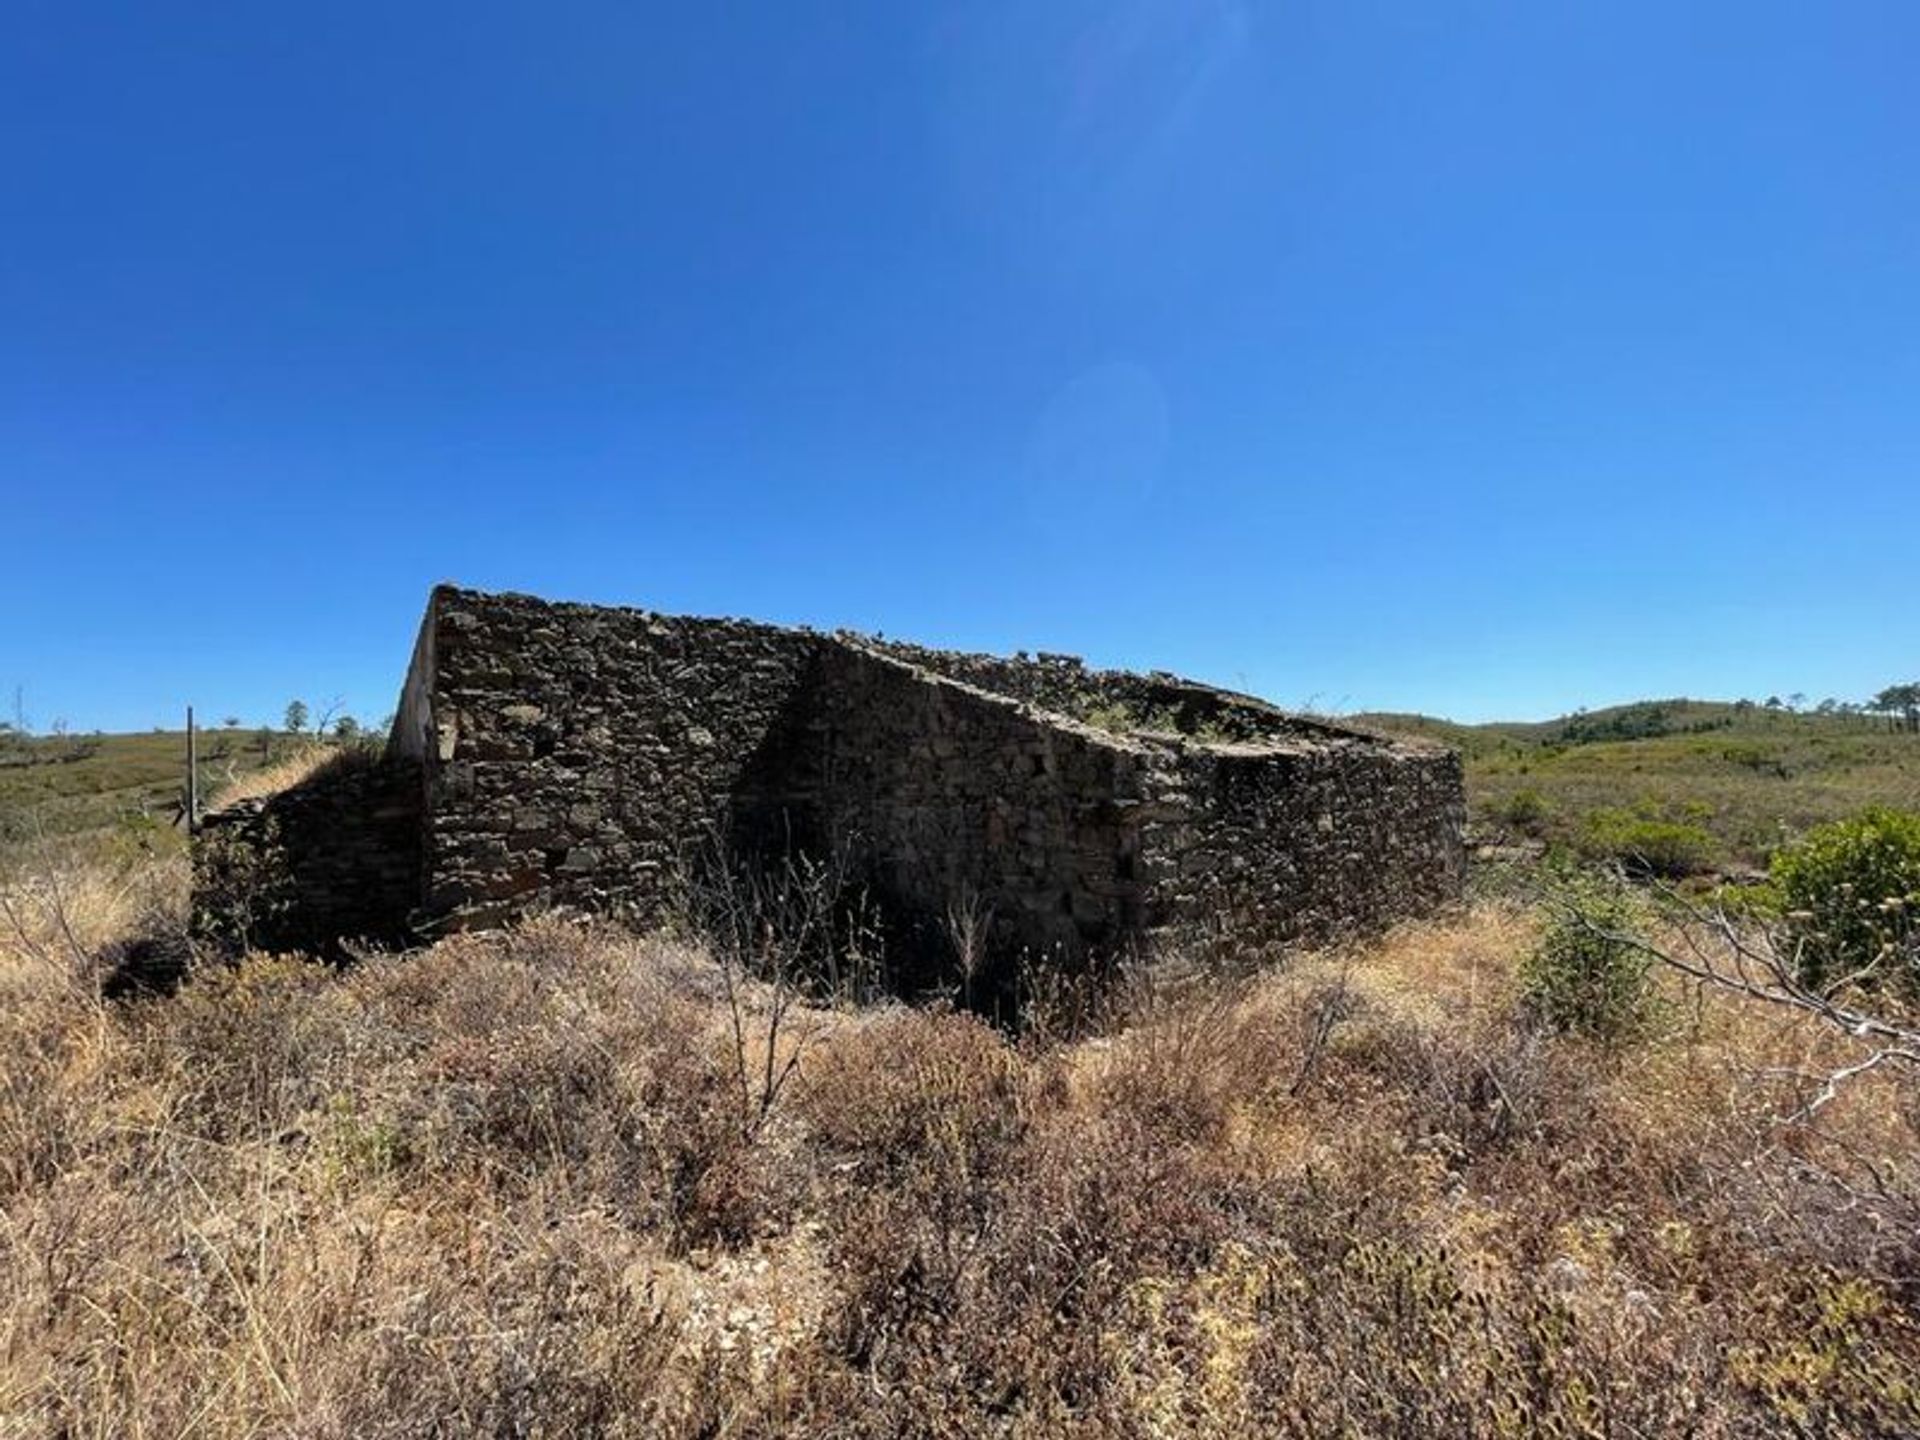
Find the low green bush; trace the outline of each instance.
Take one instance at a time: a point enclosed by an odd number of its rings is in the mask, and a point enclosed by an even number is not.
[[[1563,879],[1550,901],[1551,915],[1535,946],[1520,960],[1519,977],[1522,1008],[1531,1018],[1552,1029],[1614,1046],[1645,1035],[1656,1017],[1656,1000],[1650,972],[1652,959],[1632,942],[1641,925],[1637,906],[1631,894],[1617,882],[1592,876]]]
[[[1776,853],[1770,866],[1772,886],[1793,944],[1802,982],[1821,988],[1851,977],[1869,984],[1884,985],[1911,997],[1920,997],[1920,815],[1875,806],[1856,817],[1817,827],[1795,844]]]
[[[1537,832],[1547,818],[1549,807],[1543,795],[1536,789],[1529,787],[1517,791],[1505,801],[1498,811],[1500,818],[1510,827],[1528,833]]]
[[[1678,819],[1642,808],[1633,810],[1607,808],[1594,811],[1588,818],[1582,847],[1593,857],[1614,862],[1637,876],[1679,879],[1710,870],[1717,856],[1717,843],[1710,832],[1690,818]]]

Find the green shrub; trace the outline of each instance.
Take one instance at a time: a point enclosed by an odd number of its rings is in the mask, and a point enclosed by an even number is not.
[[[1531,833],[1537,830],[1547,818],[1548,806],[1544,796],[1536,789],[1528,787],[1518,790],[1500,806],[1499,814],[1506,824],[1518,830]]]
[[[1704,907],[1749,925],[1766,926],[1778,921],[1782,909],[1777,888],[1770,879],[1743,878],[1715,885],[1699,898]]]
[[[1784,779],[1789,777],[1791,772],[1786,762],[1767,747],[1753,742],[1731,742],[1719,748],[1720,757],[1728,763],[1761,774],[1770,774]]]
[[[1610,1044],[1625,1043],[1644,1034],[1656,1016],[1650,957],[1629,941],[1638,931],[1639,919],[1632,897],[1618,884],[1590,877],[1566,880],[1552,901],[1553,913],[1537,944],[1520,960],[1519,977],[1523,1008],[1536,1020],[1554,1030]]]
[[[1613,861],[1634,875],[1678,879],[1710,869],[1716,855],[1716,842],[1710,832],[1690,819],[1678,819],[1641,809],[1602,808],[1588,816],[1583,848],[1597,858]]]
[[[1216,718],[1196,718],[1183,709],[1172,706],[1155,706],[1113,699],[1085,709],[1079,716],[1085,724],[1114,734],[1127,735],[1145,732],[1181,735],[1208,744],[1228,742],[1236,738],[1232,729]]]
[[[1920,815],[1876,807],[1854,818],[1817,827],[1796,844],[1776,853],[1771,864],[1772,883],[1797,953],[1801,980],[1812,986],[1825,986],[1855,974],[1886,984],[1911,996],[1920,996]]]

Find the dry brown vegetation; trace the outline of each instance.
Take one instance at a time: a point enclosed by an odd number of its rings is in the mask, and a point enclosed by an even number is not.
[[[312,780],[322,772],[372,761],[379,751],[364,746],[307,740],[285,755],[239,776],[218,788],[212,798],[214,804],[224,806],[271,796]]]
[[[763,1118],[740,1086],[766,1028],[733,1025],[722,976],[697,947],[549,920],[338,971],[270,956],[200,972],[175,996],[103,1003],[97,970],[131,932],[178,921],[178,875],[74,868],[14,883],[0,962],[0,1436],[573,1435],[1910,1435],[1920,1431],[1920,1333],[1915,1326],[1917,1098],[1906,1076],[1875,1071],[1810,1118],[1795,1118],[1809,1079],[1845,1059],[1846,1040],[1748,1002],[1674,991],[1660,1035],[1610,1052],[1542,1034],[1519,1019],[1512,979],[1535,922],[1502,903],[1257,978],[1133,985],[1098,1034],[1013,1041],[961,1013],[792,1011],[775,1043],[804,1046],[793,1080]]]

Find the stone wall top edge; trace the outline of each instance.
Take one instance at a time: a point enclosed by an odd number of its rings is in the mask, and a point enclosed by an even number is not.
[[[618,619],[632,623],[728,627],[834,645],[913,673],[923,681],[986,700],[1107,749],[1136,754],[1217,753],[1244,756],[1297,754],[1323,748],[1358,750],[1415,758],[1451,753],[1442,743],[1380,734],[1284,709],[1261,698],[1163,671],[1126,671],[1087,667],[1079,657],[1046,652],[1011,657],[951,650],[880,638],[849,629],[825,631],[806,626],[787,626],[740,617],[687,615],[635,606],[554,600],[520,591],[493,591],[445,583],[434,586],[428,613],[438,618],[445,602],[485,609],[539,610],[584,618]],[[1284,739],[1257,742],[1204,740],[1196,737],[1138,738],[1089,725],[1061,712],[955,678],[914,657],[1052,668],[1083,675],[1091,683],[1120,678],[1144,680],[1274,717],[1295,732]]]
[[[1021,665],[1076,677],[1091,685],[1120,680],[1145,681],[1161,687],[1261,715],[1283,723],[1294,734],[1262,742],[1204,740],[1193,736],[1180,736],[1177,749],[1246,754],[1261,752],[1284,754],[1327,744],[1409,755],[1444,754],[1448,748],[1436,742],[1409,740],[1343,724],[1339,721],[1290,711],[1262,698],[1163,670],[1138,671],[1090,667],[1078,656],[1046,652],[1008,657],[981,652],[951,651],[909,642],[858,637],[865,645],[914,664],[914,656],[976,664]]]
[[[1141,681],[1258,714],[1283,723],[1292,734],[1266,741],[1209,740],[1194,736],[1168,736],[1159,748],[1187,753],[1202,752],[1242,756],[1299,754],[1327,748],[1358,749],[1413,758],[1450,753],[1443,743],[1380,734],[1329,719],[1288,710],[1262,698],[1162,670],[1136,671],[1087,667],[1080,657],[1041,652],[1033,656],[1001,656],[980,652],[948,651],[913,643],[854,636],[865,649],[921,669],[933,677],[952,680],[914,657],[994,665],[1025,665],[1074,675],[1092,685],[1115,680]],[[1087,725],[1049,708],[1043,712],[1068,727],[1111,738],[1111,733]]]
[[[1157,744],[1129,735],[1120,734],[1081,722],[1070,716],[994,690],[962,681],[915,663],[849,631],[821,637],[849,653],[903,675],[932,688],[964,695],[973,700],[1018,716],[1041,728],[1067,733],[1097,748],[1128,754],[1149,756],[1170,753],[1175,747],[1170,744]]]
[[[448,605],[486,611],[540,611],[562,616],[640,623],[714,627],[730,627],[786,637],[820,638],[822,633],[809,627],[782,625],[735,616],[707,616],[658,611],[636,606],[554,600],[518,591],[489,591],[442,583],[434,588],[429,612],[440,619]]]

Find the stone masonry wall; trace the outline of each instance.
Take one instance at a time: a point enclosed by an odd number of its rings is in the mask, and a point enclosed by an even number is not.
[[[1138,805],[1150,757],[1138,746],[1036,717],[1018,702],[927,674],[882,653],[847,644],[826,652],[816,678],[812,754],[793,757],[815,799],[810,809],[821,832],[854,844],[882,901],[928,959],[953,958],[949,910],[970,905],[985,926],[983,962],[1002,969],[1022,955],[1071,961],[1088,954],[1112,955],[1130,944],[1142,924],[1143,894],[1134,871]],[[982,985],[1003,984],[1005,975],[988,975]]]
[[[1424,915],[1458,898],[1465,880],[1464,807],[1460,760],[1449,751],[1380,746],[1360,739],[1286,748],[1184,747],[1155,768],[1151,818],[1142,830],[1141,872],[1154,898],[1148,920],[1164,946],[1178,950],[1221,939],[1249,958],[1291,944],[1325,942],[1378,930],[1398,920]]]
[[[212,821],[202,868],[210,898],[221,888],[220,836],[288,840],[298,852],[275,886],[304,917],[274,933],[430,935],[502,922],[548,904],[655,921],[677,900],[680,881],[718,841],[736,856],[795,847],[843,852],[886,912],[894,973],[946,983],[937,970],[958,960],[947,918],[958,907],[982,919],[990,988],[1020,956],[1076,963],[1146,948],[1191,947],[1214,936],[1255,951],[1380,926],[1455,899],[1464,875],[1459,761],[1443,750],[1367,737],[1173,677],[1092,671],[1067,658],[1001,660],[734,621],[683,618],[440,587],[429,604],[380,774],[243,808]]]
[[[193,843],[194,924],[199,937],[224,950],[300,951],[334,957],[348,939],[389,946],[405,942],[422,891],[421,773],[417,764],[398,757],[376,761],[342,757],[289,789],[207,814]]]
[[[737,796],[763,784],[792,725],[791,712],[818,659],[818,636],[743,622],[678,618],[442,588],[436,592],[428,619],[435,670],[430,696],[412,720],[428,753],[426,844],[428,885],[422,919],[427,933],[498,922],[540,903],[558,903],[643,921],[658,917],[685,858],[730,824]]]
[[[884,652],[974,686],[992,689],[1062,716],[1101,718],[1144,748],[1143,779],[1129,802],[1144,929],[1161,949],[1221,938],[1239,948],[1325,941],[1425,913],[1459,896],[1465,875],[1463,778],[1457,756],[1443,749],[1389,741],[1279,710],[1256,699],[1163,675],[1089,669],[1075,656],[1014,658],[944,652],[888,641]],[[1132,729],[1129,719],[1146,719],[1149,728]]]
[[[1139,924],[1139,888],[1121,877],[1135,847],[1112,796],[1138,784],[1142,759],[1123,741],[1072,732],[1026,713],[1017,701],[973,691],[841,640],[737,622],[699,621],[443,590],[419,649],[437,669],[428,700],[403,704],[395,732],[428,754],[427,887],[421,927],[428,932],[494,922],[538,904],[560,904],[647,919],[660,914],[689,855],[719,836],[738,850],[849,845],[897,929],[923,949],[938,950],[948,903],[973,896],[990,916],[994,954],[1114,947]]]
[[[434,669],[425,704],[409,697],[396,730],[417,733],[429,758],[426,929],[492,923],[540,902],[646,917],[658,915],[689,852],[720,834],[736,849],[848,847],[902,936],[926,957],[949,949],[948,909],[968,902],[989,918],[988,945],[997,964],[1021,953],[1080,957],[1223,932],[1264,945],[1322,938],[1424,912],[1458,892],[1463,870],[1459,765],[1448,753],[1389,743],[1282,713],[1251,699],[1167,678],[1088,670],[1070,659],[996,660],[727,621],[697,620],[442,590],[419,652]],[[1062,718],[1114,703],[1216,737],[1208,743],[1157,733],[1119,735]]]

